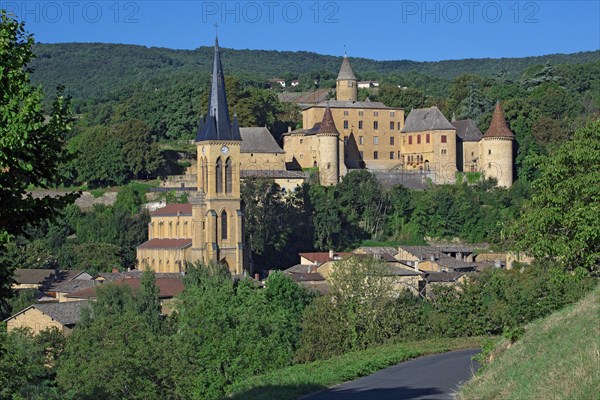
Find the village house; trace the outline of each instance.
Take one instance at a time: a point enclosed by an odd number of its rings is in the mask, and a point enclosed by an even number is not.
[[[88,306],[88,302],[84,301],[66,303],[40,303],[32,305],[4,320],[6,324],[8,333],[15,329],[30,329],[33,334],[37,334],[44,330],[54,328],[66,335],[70,333],[75,325],[80,321],[81,311]]]

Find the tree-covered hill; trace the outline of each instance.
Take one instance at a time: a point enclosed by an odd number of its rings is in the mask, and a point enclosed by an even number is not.
[[[31,64],[35,70],[32,79],[50,90],[59,84],[65,85],[67,92],[77,100],[101,97],[134,84],[142,83],[155,79],[161,81],[174,75],[197,73],[210,73],[213,47],[201,47],[195,50],[179,50],[131,45],[94,43],[64,43],[60,44],[38,44],[33,48],[38,58]],[[439,78],[451,79],[466,73],[487,76],[503,73],[510,77],[517,77],[529,66],[548,62],[556,64],[592,62],[600,59],[600,51],[519,58],[450,60],[435,62],[418,62],[406,60],[378,61],[361,58],[352,58],[352,65],[359,79],[380,79],[386,76],[405,73],[413,71]],[[291,79],[313,75],[323,81],[335,79],[342,58],[303,51],[299,52],[254,50],[238,50],[223,48],[222,53],[223,63],[226,73],[245,74],[261,79],[280,77]]]

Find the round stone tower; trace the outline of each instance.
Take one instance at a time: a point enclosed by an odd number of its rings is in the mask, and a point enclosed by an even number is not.
[[[498,186],[505,187],[511,187],[513,183],[513,143],[515,137],[508,127],[505,119],[504,114],[499,102],[497,102],[489,128],[481,140],[480,144],[481,160],[481,169],[486,179],[491,177],[497,179]]]
[[[339,133],[336,128],[330,108],[327,106],[319,129],[317,133],[318,146],[319,150],[319,180],[321,185],[326,186],[336,185],[339,181]]]
[[[357,80],[350,65],[349,60],[345,54],[337,79],[336,86],[336,101],[357,101]]]

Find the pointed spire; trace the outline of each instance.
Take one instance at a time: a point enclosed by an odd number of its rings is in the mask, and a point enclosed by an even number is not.
[[[337,80],[356,80],[356,78],[350,64],[348,57],[345,55],[343,59],[341,67],[338,75]]]
[[[504,114],[499,101],[497,101],[489,128],[483,137],[484,138],[500,138],[513,139],[515,138],[514,134],[510,130],[506,122]]]
[[[333,135],[331,134],[340,135],[335,125],[333,117],[329,106],[327,106],[319,129],[317,134],[324,134]]]
[[[233,140],[237,141],[241,140],[239,129],[234,130],[230,119],[229,114],[226,96],[224,76],[222,67],[218,42],[218,37],[215,37],[214,57],[210,91],[209,97],[208,111],[201,132],[199,129],[196,140],[198,141],[215,140]]]

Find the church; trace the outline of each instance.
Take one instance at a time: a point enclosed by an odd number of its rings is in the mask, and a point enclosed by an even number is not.
[[[153,212],[149,226],[149,240],[137,248],[138,269],[150,269],[156,272],[182,272],[185,268],[185,262],[220,263],[227,266],[232,275],[240,275],[250,270],[250,257],[244,243],[244,226],[243,209],[240,195],[241,149],[242,138],[236,115],[231,121],[227,104],[224,78],[217,38],[215,45],[210,94],[206,117],[201,117],[197,132],[196,142],[197,150],[197,190],[189,196],[191,204],[172,204]]]

